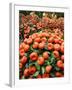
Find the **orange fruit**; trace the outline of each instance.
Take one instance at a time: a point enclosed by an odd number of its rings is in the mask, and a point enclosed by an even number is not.
[[[48,52],[44,52],[43,55],[43,57],[45,60],[49,58]]]
[[[42,34],[41,32],[41,37],[47,37],[49,35],[45,32],[43,32]]]
[[[58,44],[54,44],[54,50],[58,50],[56,51],[60,50],[60,45]]]
[[[27,62],[27,57],[25,56],[23,56],[20,61],[23,65],[24,64]]]
[[[23,49],[22,43],[21,45],[20,43],[19,50]]]
[[[53,44],[52,43],[48,43],[48,50],[52,50],[53,48]]]
[[[46,42],[48,40],[44,37],[42,38],[41,39],[42,42]]]
[[[30,38],[27,40],[27,44],[32,44],[32,39]]]
[[[41,40],[39,36],[37,39],[36,37],[34,41],[39,43]]]
[[[24,47],[24,51],[27,52],[29,49],[30,48],[28,44],[27,43]]]
[[[41,49],[43,49],[45,47],[45,43],[41,42],[41,44],[40,42],[38,48]]]
[[[63,77],[63,74],[59,72],[56,72],[55,75],[57,77]]]
[[[49,73],[50,73],[50,72],[52,68],[52,67],[53,66],[49,65],[47,66],[46,67],[46,72]]]
[[[56,51],[53,51],[54,56],[55,58],[59,58],[59,52],[55,50]]]
[[[34,74],[36,71],[36,67],[35,66],[31,66],[30,68],[29,66],[29,72],[30,74]]]
[[[31,46],[35,49],[38,48],[39,45],[38,42],[34,42],[33,46]]]
[[[24,52],[25,54],[24,49],[22,49],[20,50],[19,51],[20,56],[24,56]]]
[[[36,52],[32,52],[30,55],[30,59],[33,61],[36,61],[38,58],[38,54]]]
[[[24,71],[24,76],[27,77],[29,76],[29,69],[27,67]]]
[[[51,37],[48,39],[48,43],[53,43],[54,40],[53,37]]]
[[[44,63],[44,58],[40,56],[40,58],[39,56],[37,62],[39,65],[43,65]]]
[[[55,38],[54,41],[54,43],[59,43],[59,39],[57,38]]]
[[[32,39],[36,39],[38,37],[38,33],[33,33],[35,34],[32,34],[31,38],[32,36]]]
[[[60,60],[58,60],[56,65],[60,68],[64,67],[63,66],[63,62]]]

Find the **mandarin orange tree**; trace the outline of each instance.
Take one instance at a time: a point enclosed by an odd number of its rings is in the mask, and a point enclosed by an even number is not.
[[[25,11],[21,11],[20,13],[19,20],[19,42],[20,40],[19,45],[19,78],[21,79],[25,79],[42,78],[46,78],[63,77],[64,75],[64,16],[62,12],[62,14],[60,13],[38,12]]]

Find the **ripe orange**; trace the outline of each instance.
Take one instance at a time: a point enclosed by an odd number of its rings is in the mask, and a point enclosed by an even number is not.
[[[31,66],[30,68],[29,66],[29,72],[30,74],[34,74],[36,71],[36,67],[35,66]]]
[[[27,57],[25,56],[23,56],[20,61],[23,65],[24,64],[27,62]]]
[[[40,58],[39,56],[37,62],[39,65],[43,65],[44,63],[44,58],[40,56]]]
[[[31,46],[35,49],[38,48],[39,45],[38,42],[34,42],[33,46]]]
[[[26,53],[29,49],[30,48],[28,44],[27,44],[25,45],[24,46],[24,50]]]
[[[49,58],[48,52],[44,52],[43,55],[43,57],[45,60]]]
[[[54,41],[54,43],[59,43],[59,39],[57,38],[55,38]]]
[[[26,43],[22,42],[19,47],[19,50],[23,49],[23,47],[25,44]]]
[[[42,43],[43,42],[46,42],[47,41],[46,37],[45,37],[41,38]]]
[[[63,77],[63,74],[59,72],[56,72],[55,75],[57,77]]]
[[[27,67],[24,71],[24,76],[27,77],[29,76],[29,69]]]
[[[30,59],[33,61],[37,60],[38,58],[38,54],[36,52],[32,52],[30,55]]]
[[[50,73],[50,72],[52,68],[52,66],[50,65],[48,66],[46,66],[46,72],[49,73]]]
[[[54,40],[53,37],[51,37],[48,39],[48,43],[53,43]]]
[[[55,50],[54,52],[53,50],[54,57],[57,58],[59,57],[59,52]]]
[[[53,48],[53,44],[52,43],[48,43],[48,50],[52,50]]]
[[[27,45],[23,42],[24,43],[21,43],[23,48],[25,47],[23,46]]]
[[[38,33],[33,33],[35,34],[32,34],[31,38],[32,36],[32,39],[36,39],[38,37]]]
[[[24,56],[24,52],[25,54],[24,49],[22,49],[20,50],[19,51],[20,56]]]
[[[22,43],[21,45],[20,43],[19,50],[23,49]]]
[[[39,43],[41,40],[39,36],[37,39],[36,37],[34,41]]]
[[[30,38],[27,40],[27,44],[32,44],[32,38]]]
[[[39,43],[39,44],[38,48],[41,49],[43,49],[45,47],[45,43],[43,42]]]
[[[54,50],[58,50],[56,51],[60,50],[60,45],[59,44],[55,44],[54,46]]]
[[[64,67],[63,66],[63,62],[60,60],[58,60],[56,65],[60,68]]]
[[[47,37],[49,35],[45,32],[43,32],[42,34],[41,32],[41,37]]]
[[[39,37],[48,37],[48,33],[44,32],[40,33],[39,32]]]

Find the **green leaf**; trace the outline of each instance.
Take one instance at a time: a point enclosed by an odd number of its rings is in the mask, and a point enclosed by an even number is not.
[[[29,55],[26,53],[23,54],[27,57]]]
[[[35,49],[34,48],[34,52],[39,53],[39,50]]]
[[[45,72],[45,67],[42,67],[42,74],[46,73]]]
[[[50,64],[49,60],[45,60],[45,64],[47,65],[51,65]]]
[[[36,72],[31,76],[35,77],[38,76],[39,72],[38,70],[37,72]]]
[[[55,62],[55,58],[52,52],[51,55],[49,59],[51,64]]]
[[[51,59],[51,63],[53,63],[55,59],[52,57]]]
[[[61,69],[57,67],[56,68],[55,66],[55,70],[58,71]]]
[[[35,65],[37,63],[35,62],[29,62],[29,66]],[[30,59],[29,61],[31,61]]]
[[[54,73],[50,73],[51,78],[52,77],[55,77],[55,74]]]
[[[32,44],[30,47],[30,50],[34,51],[33,47],[32,49]]]
[[[48,53],[49,54],[50,54],[49,50]]]
[[[36,69],[39,71],[40,71],[40,64],[39,66],[37,62],[35,62]]]

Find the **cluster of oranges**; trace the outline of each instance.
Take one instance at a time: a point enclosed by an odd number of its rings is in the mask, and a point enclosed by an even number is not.
[[[54,32],[58,31],[61,35],[61,31],[63,34],[64,28],[64,18],[62,17],[56,18],[58,17],[53,16],[55,17],[50,18],[47,13],[45,13],[41,12],[42,15],[43,13],[42,17],[39,17],[36,13],[38,12],[30,12],[30,14],[26,15],[20,13],[20,20],[18,21],[20,21],[19,25],[20,23],[19,28],[19,32],[21,40],[23,37],[24,39],[29,37],[29,35],[33,34],[33,33],[41,31],[39,30],[44,31],[48,31],[50,30]],[[57,30],[54,30],[55,29]]]
[[[19,55],[20,57],[19,64],[20,72],[19,70],[20,78],[20,79],[25,78],[48,78],[59,77],[63,77],[64,75],[64,43],[63,34],[48,32],[49,33],[45,32],[39,31],[41,32],[35,33],[34,32],[31,36],[30,34],[29,37],[24,39],[23,42],[20,43],[19,50]]]

